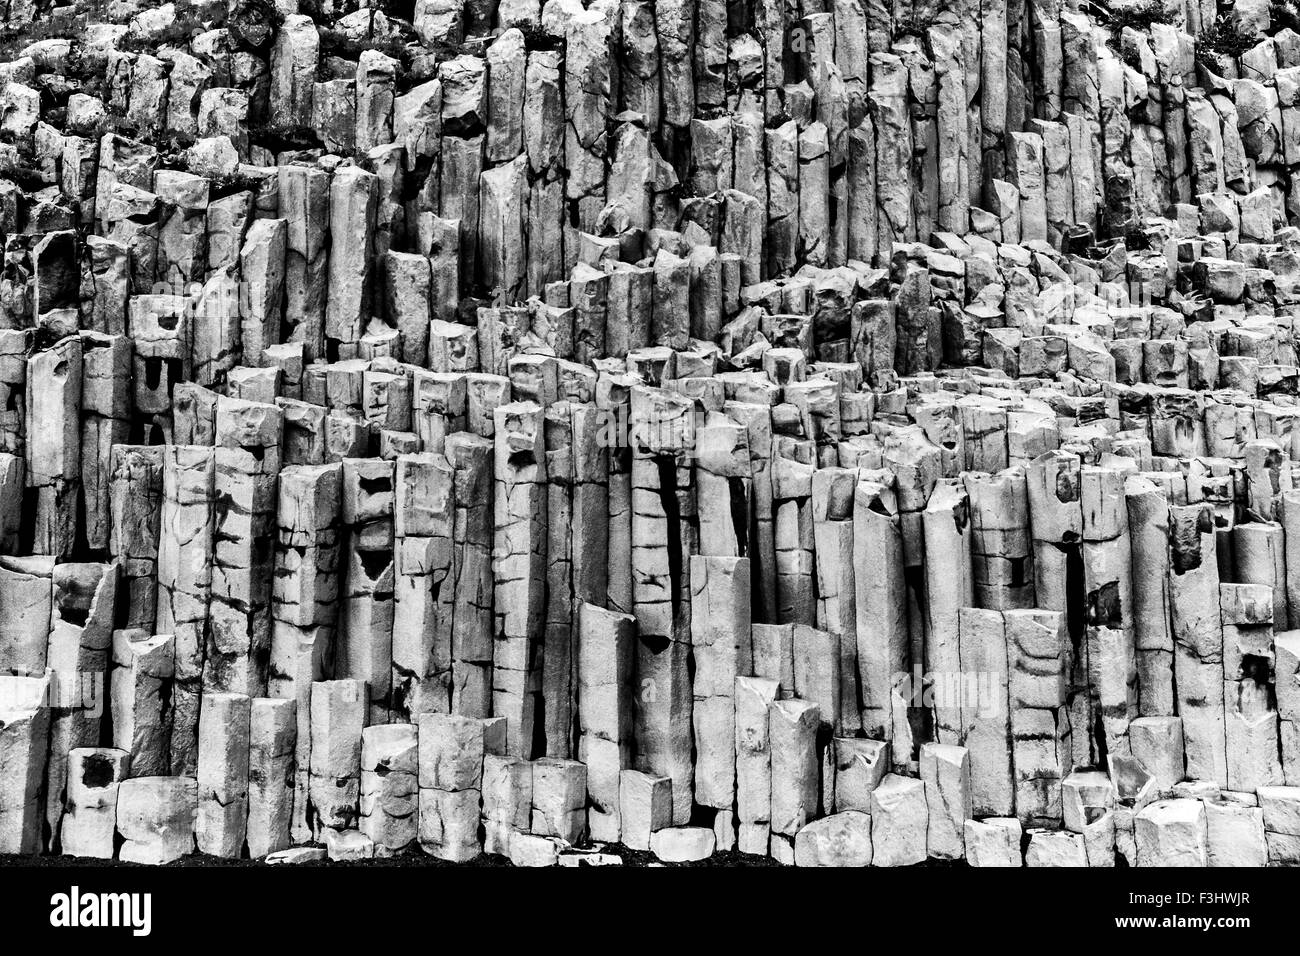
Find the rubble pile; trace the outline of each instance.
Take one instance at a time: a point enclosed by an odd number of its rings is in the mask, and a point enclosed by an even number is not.
[[[1136,3],[633,0],[420,0],[75,5],[9,0],[0,106],[0,850],[164,863],[186,856],[353,860],[419,850],[453,862],[495,853],[521,865],[614,863],[613,843],[675,864],[734,850],[808,867],[964,860],[974,866],[1300,864],[1300,181],[1300,8],[1257,0]]]

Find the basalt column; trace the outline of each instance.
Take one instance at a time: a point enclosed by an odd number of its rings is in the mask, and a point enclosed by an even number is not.
[[[665,390],[636,386],[631,395],[632,487],[632,543],[633,607],[638,626],[636,682],[639,687],[636,716],[637,768],[672,778],[673,822],[681,826],[689,821],[693,799],[694,770],[691,749],[692,690],[689,673],[691,602],[688,588],[689,556],[694,551],[693,494],[687,444],[693,437],[693,402]]]
[[[283,413],[276,406],[222,397],[217,405],[214,493],[213,567],[203,677],[204,690],[265,696],[271,652],[271,609],[277,493]]]

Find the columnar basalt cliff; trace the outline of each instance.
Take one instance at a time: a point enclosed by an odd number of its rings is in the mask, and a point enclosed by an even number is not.
[[[1287,0],[958,0],[591,0],[179,0],[175,3],[0,0],[0,399],[0,851],[167,863],[191,853],[285,861],[422,853],[461,863],[494,853],[520,865],[619,863],[629,849],[680,863],[734,851],[796,865],[1201,866],[1300,864],[1300,8]]]

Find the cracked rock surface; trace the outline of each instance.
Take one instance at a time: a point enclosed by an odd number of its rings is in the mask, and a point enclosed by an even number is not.
[[[911,11],[855,0],[808,6],[636,0],[279,4],[272,19],[208,0],[11,3],[0,46],[0,851],[162,864],[194,856],[308,864],[324,860],[582,866],[750,861],[803,866],[1258,866],[1300,861],[1300,27],[1281,5],[1172,3],[1141,17],[1112,5],[1000,2]]]

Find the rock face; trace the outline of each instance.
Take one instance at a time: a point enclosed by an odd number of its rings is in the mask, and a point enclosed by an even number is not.
[[[418,782],[418,837],[422,850],[440,859],[461,862],[474,858],[481,852],[478,830],[485,755],[501,755],[504,743],[504,721],[497,719],[482,720],[442,714],[424,714],[419,719]]]
[[[1135,819],[1135,830],[1138,866],[1205,866],[1207,862],[1207,830],[1205,805],[1200,801],[1188,799],[1177,799],[1155,803],[1141,811]]]
[[[63,851],[67,855],[112,860],[115,851],[116,813],[119,789],[129,770],[129,756],[123,751],[106,748],[79,748],[68,753],[68,809],[62,820],[60,835]]]
[[[871,865],[872,859],[871,821],[870,815],[850,809],[810,823],[800,830],[795,839],[795,865],[806,867],[859,867]]]
[[[711,829],[699,827],[669,827],[654,832],[651,837],[651,850],[659,860],[669,863],[681,863],[698,861],[706,859],[713,853],[715,846],[715,835]]]
[[[369,727],[363,731],[359,830],[371,839],[377,854],[385,854],[405,848],[416,839],[418,819],[418,762],[417,727],[407,724],[389,724]]]
[[[1300,377],[1300,41],[1258,0],[1219,10],[1193,2],[1142,28],[1049,1],[925,10],[858,2],[726,4],[718,0],[427,0],[387,6],[166,4],[69,16],[68,6],[10,0],[0,97],[0,852],[162,862],[187,854],[351,861],[419,851],[453,863],[489,854],[530,866],[609,864],[613,842],[674,864],[734,851],[812,867],[966,860],[973,866],[1230,866],[1300,863]],[[1228,28],[1251,42],[1221,54]]]
[[[899,866],[923,862],[927,857],[928,811],[925,786],[921,781],[890,773],[872,793],[871,832],[873,851],[873,866]]]
[[[117,832],[125,841],[119,852],[119,858],[129,862],[155,864],[169,863],[194,851],[194,826],[197,807],[197,784],[193,778],[177,777],[142,776],[123,781],[118,790],[116,816]]]
[[[221,857],[238,857],[244,847],[248,817],[249,749],[251,702],[249,698],[234,694],[204,695],[199,726],[198,797],[195,834],[199,851]]]
[[[981,821],[971,820],[966,821],[964,831],[964,845],[967,861],[973,867],[1018,867],[1022,865],[1021,842],[1022,831],[1019,821],[1014,818],[987,818]]]

